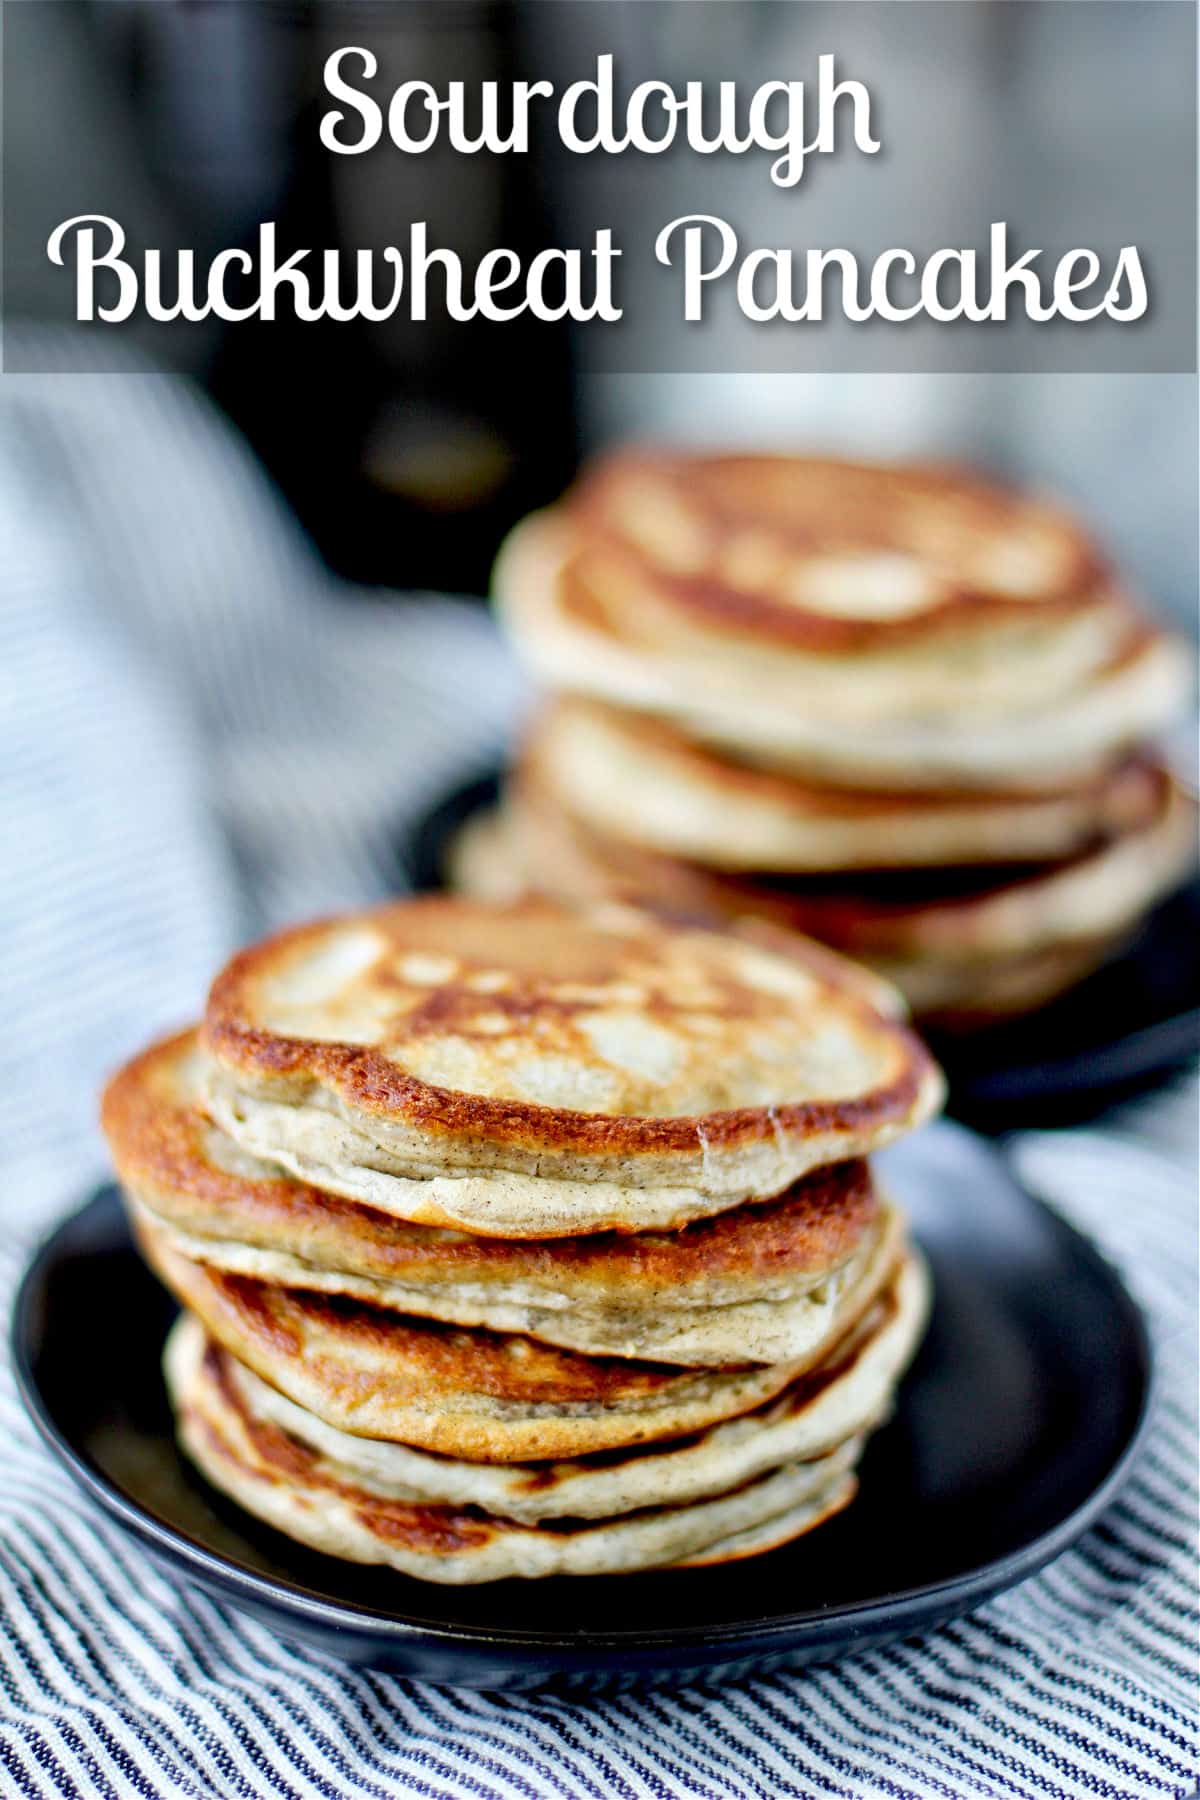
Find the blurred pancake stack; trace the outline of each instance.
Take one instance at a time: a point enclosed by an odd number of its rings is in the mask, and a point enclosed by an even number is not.
[[[925,1323],[928,1277],[866,1158],[928,1117],[941,1101],[942,1078],[881,982],[817,948],[778,955],[770,926],[714,934],[609,903],[582,912],[534,898],[503,908],[437,897],[302,927],[241,953],[215,981],[203,1027],[155,1045],[113,1077],[102,1118],[143,1254],[183,1306],[164,1360],[182,1446],[214,1487],[275,1528],[322,1552],[444,1583],[722,1563],[791,1541],[849,1503],[865,1438],[884,1418]]]
[[[562,502],[517,527],[496,569],[497,603],[520,652],[552,695],[525,742],[499,815],[464,833],[454,862],[456,886],[498,896],[534,888],[571,897],[641,900],[699,920],[758,918],[816,938],[892,980],[924,1024],[960,1029],[1030,1010],[1053,998],[1116,951],[1194,862],[1195,813],[1148,744],[1183,706],[1191,675],[1184,648],[1148,623],[1081,528],[1062,512],[954,472],[778,457],[694,457],[624,453],[594,467]]]

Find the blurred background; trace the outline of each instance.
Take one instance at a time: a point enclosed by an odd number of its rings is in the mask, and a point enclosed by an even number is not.
[[[494,243],[568,242],[581,210],[616,222],[625,241],[646,242],[675,211],[672,159],[527,158],[404,157],[386,145],[368,157],[330,157],[318,143],[323,59],[340,43],[369,42],[380,57],[379,94],[403,78],[502,80],[533,59],[541,69],[568,66],[598,19],[627,81],[654,75],[732,76],[747,83],[811,70],[818,52],[836,43],[840,69],[888,72],[878,103],[888,158],[828,157],[781,206],[758,157],[706,159],[704,204],[738,223],[746,242],[770,242],[782,216],[806,244],[954,242],[965,217],[1061,220],[1069,242],[1094,243],[1107,215],[1137,218],[1140,242],[1158,236],[1160,263],[1192,254],[1179,231],[1179,182],[1193,179],[1195,74],[1179,53],[1190,7],[1066,4],[1061,0],[984,0],[957,8],[789,3],[568,5],[512,0],[27,0],[6,19],[6,310],[8,319],[69,317],[72,284],[44,258],[45,224],[101,203],[146,243],[195,246],[201,263],[226,246],[253,242],[261,219],[278,220],[282,245],[353,246],[399,241],[414,218],[469,261]],[[171,362],[196,376],[249,440],[333,569],[357,583],[480,593],[506,526],[566,486],[582,454],[628,435],[966,457],[1076,501],[1160,605],[1191,626],[1195,608],[1196,377],[1089,372],[1086,333],[1072,374],[994,375],[996,341],[940,329],[937,356],[952,373],[912,372],[930,354],[906,339],[905,372],[840,373],[874,334],[829,340],[829,367],[802,374],[610,373],[565,328],[405,323],[193,326],[170,343]],[[670,368],[672,345],[658,342],[629,366]],[[716,319],[704,360],[721,368],[723,321]],[[728,337],[728,368],[745,367],[741,344]]]

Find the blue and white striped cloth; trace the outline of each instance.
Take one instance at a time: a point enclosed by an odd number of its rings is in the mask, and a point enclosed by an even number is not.
[[[244,448],[184,383],[156,375],[82,376],[6,377],[0,389],[0,765],[3,769],[0,1032],[0,1293],[6,1306],[27,1248],[103,1169],[92,1113],[100,1076],[156,1029],[195,1015],[210,973],[236,940],[283,919],[376,896],[396,883],[392,837],[401,819],[499,744],[519,703],[518,684],[480,615],[460,605],[337,594]],[[1164,1401],[1139,1471],[1102,1525],[1047,1570],[970,1618],[926,1638],[822,1668],[700,1689],[581,1699],[458,1693],[338,1666],[164,1579],[74,1488],[35,1439],[6,1368],[0,1375],[0,1795],[271,1797],[673,1797],[818,1796],[1139,1800],[1190,1793],[1197,1781],[1194,1195],[1186,1173],[1128,1139],[1084,1135],[1023,1140],[1016,1148],[1026,1175],[1100,1238],[1156,1321]]]

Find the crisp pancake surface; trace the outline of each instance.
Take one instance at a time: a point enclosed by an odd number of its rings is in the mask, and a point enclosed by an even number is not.
[[[783,957],[746,938],[669,923],[622,906],[579,911],[534,898],[505,908],[432,897],[284,933],[236,957],[213,986],[203,1037],[214,1067],[205,1106],[240,1146],[319,1186],[413,1220],[500,1235],[553,1237],[604,1230],[672,1228],[747,1200],[775,1196],[812,1168],[862,1155],[923,1121],[941,1100],[942,1078],[915,1036],[869,1003],[862,984],[816,949]]]
[[[101,1116],[125,1192],[180,1252],[230,1273],[364,1300],[401,1312],[529,1335],[581,1350],[690,1363],[771,1362],[798,1355],[827,1330],[829,1316],[870,1252],[881,1208],[863,1161],[814,1172],[777,1200],[734,1209],[667,1234],[612,1233],[558,1240],[489,1238],[414,1224],[316,1189],[246,1155],[197,1110],[205,1063],[194,1032],[155,1045],[118,1072],[106,1090]]]
[[[218,1357],[242,1407],[255,1419],[275,1426],[346,1471],[375,1496],[414,1503],[479,1507],[497,1516],[531,1524],[555,1518],[606,1518],[654,1506],[681,1505],[728,1491],[790,1462],[812,1460],[873,1429],[888,1413],[894,1390],[920,1339],[928,1315],[929,1281],[922,1261],[911,1251],[905,1253],[895,1277],[859,1322],[832,1347],[821,1363],[761,1408],[679,1440],[569,1461],[487,1465],[354,1435],[329,1426],[219,1348],[209,1351]],[[175,1331],[182,1344],[175,1355],[193,1366],[204,1351],[205,1331],[196,1318],[184,1313]]]
[[[750,1410],[775,1396],[815,1363],[863,1315],[893,1277],[903,1247],[899,1220],[891,1213],[862,1278],[844,1297],[808,1357],[773,1365],[693,1368],[589,1356],[521,1336],[463,1329],[406,1317],[355,1302],[229,1275],[180,1254],[159,1229],[143,1218],[134,1218],[141,1248],[157,1274],[218,1342],[270,1384],[329,1424],[357,1435],[382,1438],[469,1460],[511,1462],[575,1456],[683,1435]]]
[[[783,776],[713,753],[660,720],[567,698],[548,708],[526,739],[521,760],[526,777],[592,828],[659,852],[726,869],[795,872],[930,866],[1061,858],[1109,833],[1142,823],[1158,809],[1159,787],[1154,768],[1145,757],[1130,757],[1093,779],[1059,791],[914,794],[839,788]]]
[[[1151,628],[1129,601],[1107,590],[1079,605],[1013,601],[1000,609],[967,601],[896,622],[843,620],[855,640],[816,648],[718,628],[712,619],[678,604],[643,556],[611,541],[593,543],[565,505],[518,524],[502,551],[492,580],[495,601],[520,653],[548,687],[673,720],[692,737],[772,769],[834,784],[894,788],[1056,788],[1099,772],[1116,754],[1166,725],[1184,704],[1192,682],[1191,658],[1182,645]],[[936,629],[914,629],[932,616],[940,621]]]
[[[561,1574],[596,1574],[724,1560],[761,1551],[810,1529],[849,1502],[856,1488],[852,1472],[862,1444],[854,1438],[815,1460],[786,1465],[717,1497],[675,1507],[657,1507],[608,1521],[526,1525],[489,1515],[473,1507],[434,1506],[380,1496],[355,1474],[249,1410],[219,1353],[201,1343],[198,1355],[186,1320],[167,1345],[166,1370],[182,1446],[213,1485],[283,1532],[321,1551],[352,1561],[381,1564],[427,1580],[458,1583]]]

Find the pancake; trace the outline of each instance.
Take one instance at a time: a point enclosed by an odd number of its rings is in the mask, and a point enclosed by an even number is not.
[[[529,1524],[557,1518],[590,1519],[617,1516],[651,1506],[683,1505],[726,1492],[792,1461],[812,1461],[871,1429],[887,1414],[894,1389],[920,1338],[928,1313],[929,1281],[922,1262],[908,1252],[890,1286],[820,1364],[759,1409],[686,1438],[655,1446],[566,1462],[490,1465],[434,1455],[404,1445],[363,1438],[328,1426],[217,1347],[211,1348],[240,1407],[254,1419],[280,1428],[310,1450],[343,1469],[374,1496],[419,1504],[478,1507],[494,1515]],[[204,1352],[205,1330],[193,1316],[183,1314],[166,1359],[178,1369],[174,1389],[186,1386],[189,1370]]]
[[[454,834],[447,848],[443,873],[447,890],[484,903],[507,905],[536,889],[537,884],[526,869],[518,851],[510,821],[497,805],[482,809],[469,817]],[[548,883],[545,891],[554,892],[554,884]]]
[[[853,1439],[814,1461],[793,1463],[713,1498],[678,1507],[657,1507],[599,1523],[519,1524],[467,1508],[412,1503],[378,1496],[352,1472],[248,1412],[218,1353],[195,1347],[188,1320],[169,1342],[166,1367],[182,1447],[216,1488],[283,1533],[339,1559],[385,1566],[421,1579],[458,1583],[561,1574],[602,1574],[732,1560],[788,1541],[846,1506],[856,1490],[852,1469],[862,1445]]]
[[[211,1336],[271,1385],[328,1424],[356,1435],[376,1437],[468,1460],[505,1463],[568,1457],[682,1436],[747,1412],[775,1397],[817,1362],[862,1317],[894,1275],[903,1242],[898,1215],[888,1212],[863,1277],[841,1298],[824,1337],[807,1357],[773,1365],[694,1368],[593,1357],[514,1335],[464,1329],[407,1317],[342,1298],[283,1288],[221,1272],[180,1254],[155,1225],[135,1215],[135,1228],[147,1261],[184,1306],[200,1318]]]
[[[1196,808],[1164,771],[1157,770],[1157,803],[1150,819],[1059,862],[1000,868],[822,880],[794,876],[776,880],[725,873],[641,849],[586,829],[527,780],[517,785],[508,802],[508,847],[525,880],[577,901],[605,897],[663,906],[715,923],[762,919],[789,933],[808,934],[867,964],[899,987],[920,1020],[952,1014],[963,1020],[1001,1015],[1042,1003],[1095,967],[1125,940],[1148,909],[1178,884],[1196,858]]]
[[[1041,1006],[1076,984],[1119,950],[1127,934],[1115,933],[1068,947],[987,959],[950,960],[935,953],[874,953],[879,972],[902,996],[924,1030],[970,1031]],[[608,894],[651,901],[653,891],[691,889],[687,909],[696,916],[719,920],[725,891],[715,891],[706,872],[687,867],[670,870],[642,864],[640,876],[625,865],[626,859],[581,858],[574,850],[564,858],[541,856],[534,866],[519,846],[530,834],[518,828],[513,817],[494,810],[469,822],[469,854],[451,856],[451,883],[457,891],[484,898],[515,897],[536,888],[535,865],[547,890],[578,898]],[[749,893],[744,888],[737,894],[734,918],[743,919],[746,906],[775,917],[782,911],[776,894],[767,889]],[[820,929],[819,922],[808,917],[806,930]]]
[[[674,924],[619,906],[579,912],[537,898],[500,908],[432,897],[285,932],[237,956],[213,985],[203,1039],[212,1063],[205,1108],[240,1147],[313,1185],[409,1220],[498,1236],[555,1237],[604,1231],[671,1229],[751,1200],[777,1195],[814,1168],[864,1155],[919,1124],[941,1102],[943,1080],[918,1039],[867,1000],[862,981],[815,948],[783,956],[747,938]]]
[[[934,954],[879,959],[905,987],[926,1031],[939,1035],[965,1034],[1040,1009],[1079,983],[1122,950],[1130,934],[1118,931],[1106,936],[1074,942],[1063,947],[1019,952],[987,959],[946,959]]]
[[[738,637],[839,653],[888,641],[908,643],[1016,621],[1026,629],[1106,608],[1112,575],[1093,541],[1065,511],[965,472],[911,463],[903,466],[801,456],[673,454],[642,449],[607,456],[583,472],[564,509],[584,544],[619,548],[635,557],[679,615]]]
[[[579,700],[562,700],[546,712],[527,739],[521,759],[529,779],[591,828],[649,849],[722,869],[809,872],[1060,859],[1106,834],[1141,824],[1156,810],[1159,794],[1155,770],[1145,757],[1129,757],[1093,780],[1061,791],[911,794],[834,788],[779,775],[714,754],[663,722]]]
[[[452,1323],[525,1333],[572,1349],[693,1364],[779,1361],[803,1355],[827,1334],[831,1314],[866,1266],[881,1216],[867,1164],[861,1161],[814,1172],[774,1201],[734,1209],[667,1235],[615,1233],[558,1240],[494,1239],[412,1224],[313,1188],[249,1157],[196,1109],[205,1065],[194,1033],[185,1033],[152,1047],[117,1073],[106,1089],[101,1115],[125,1194],[174,1249],[213,1268],[286,1286],[362,1299],[393,1310]]]
[[[823,783],[884,789],[1061,788],[1095,775],[1118,754],[1168,723],[1185,701],[1191,682],[1191,658],[1181,645],[1150,628],[1129,601],[1106,584],[1052,597],[955,590],[949,600],[925,592],[926,569],[913,553],[903,559],[906,606],[889,617],[886,591],[871,616],[852,616],[871,586],[854,555],[843,556],[854,576],[839,597],[826,593],[826,610],[773,600],[774,587],[756,591],[754,607],[729,606],[725,583],[672,575],[638,547],[600,531],[569,502],[518,525],[501,551],[492,582],[496,605],[523,659],[551,689],[669,718],[690,737],[764,766]],[[773,619],[774,638],[752,628],[765,615]]]
[[[778,945],[760,918],[743,913],[727,916],[705,903],[701,892],[662,904],[654,899],[655,880],[639,879],[640,856],[632,853],[628,872],[623,868],[625,847],[606,841],[613,858],[605,857],[597,834],[592,852],[572,852],[570,839],[592,837],[556,807],[559,823],[543,834],[529,815],[544,808],[524,804],[536,784],[514,777],[509,787],[509,805],[488,807],[466,820],[446,848],[446,889],[483,903],[506,905],[539,891],[577,902],[623,897],[674,916],[718,925],[752,939]],[[807,936],[805,950],[807,957],[825,951],[839,980],[853,984],[868,1003],[890,1016],[907,1017],[910,1007],[898,984]],[[605,868],[595,866],[593,857],[601,856]]]
[[[318,1266],[287,1251],[188,1234],[134,1203],[134,1216],[157,1228],[163,1241],[174,1250],[213,1269],[295,1289],[359,1299],[381,1308],[449,1323],[524,1334],[546,1343],[603,1355],[719,1368],[734,1361],[768,1363],[805,1357],[828,1338],[842,1307],[872,1270],[875,1246],[887,1222],[882,1218],[865,1232],[855,1252],[835,1270],[787,1282],[787,1291],[721,1301],[688,1301],[665,1294],[656,1308],[652,1292],[620,1295],[613,1270],[601,1303],[590,1309],[573,1296],[569,1264],[559,1290],[547,1276],[543,1286],[494,1291],[499,1283],[441,1283],[425,1287]],[[747,1250],[754,1222],[749,1216],[741,1221]],[[555,1246],[592,1240],[550,1240]],[[624,1243],[638,1245],[642,1239],[625,1237]],[[742,1285],[753,1294],[749,1278]]]

